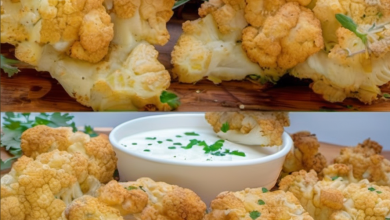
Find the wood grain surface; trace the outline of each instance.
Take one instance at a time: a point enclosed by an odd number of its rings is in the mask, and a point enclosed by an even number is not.
[[[307,111],[390,111],[390,99],[380,99],[376,101],[371,105],[364,104],[355,99],[347,99],[342,103],[330,103],[326,101],[319,95],[314,93],[309,87],[310,81],[306,80],[302,81],[290,76],[285,76],[275,85],[263,85],[257,84],[247,81],[234,81],[226,82],[216,85],[207,80],[203,80],[195,84],[185,84],[177,82],[172,82],[168,90],[177,93],[181,100],[181,105],[176,111],[234,111],[242,109],[253,110]],[[38,72],[30,68],[23,68],[21,72],[11,78],[2,72],[1,77],[1,111],[36,112],[65,111],[92,111],[92,109],[81,105],[68,95],[57,81],[51,78],[49,73],[42,72]],[[182,32],[181,25],[184,20],[196,18],[194,12],[181,14],[180,18],[174,17],[167,25],[169,31],[171,35],[170,41],[164,46],[158,46],[156,47],[159,52],[159,59],[169,71],[172,67],[170,60],[170,54],[175,43]],[[14,48],[9,45],[1,44],[1,53],[12,57]],[[383,92],[390,93],[390,85],[382,87]]]

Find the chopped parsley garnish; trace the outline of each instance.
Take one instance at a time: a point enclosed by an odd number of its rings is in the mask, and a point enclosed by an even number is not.
[[[199,134],[194,132],[185,132],[184,134],[188,136],[199,136]]]
[[[183,137],[180,135],[176,135],[177,138]]]
[[[268,189],[263,187],[262,190],[263,193],[269,192],[269,190]]]
[[[224,134],[225,133],[230,129],[229,123],[227,122],[226,122],[222,125],[221,130]]]
[[[349,30],[355,34],[355,35],[361,39],[364,44],[368,43],[367,42],[367,34],[363,34],[358,31],[358,26],[351,18],[346,15],[342,14],[338,13],[340,14],[336,14],[335,16],[338,22],[345,28]]]
[[[132,145],[137,145],[137,143],[132,143]]]
[[[130,190],[139,189],[139,187],[133,186],[129,186],[125,189]]]
[[[390,218],[385,218],[385,220],[390,220]]]
[[[371,191],[375,191],[375,188],[371,187],[369,187],[368,190]]]
[[[390,98],[390,94],[388,93],[383,93],[383,97],[387,99]]]
[[[260,205],[265,205],[265,202],[263,200],[259,199],[257,203]]]
[[[332,176],[332,181],[333,181],[339,178],[339,176],[334,176],[333,178]]]
[[[379,194],[383,193],[380,191],[379,191],[375,191]]]
[[[181,143],[177,142],[175,143],[172,144],[174,145],[183,145]]]
[[[164,142],[162,141],[157,141],[157,143],[162,144]]]
[[[169,146],[168,149],[176,149],[176,147],[174,146]]]
[[[170,139],[166,139],[166,141],[172,142],[174,140]]]
[[[147,192],[142,188],[144,187],[140,186],[139,187],[142,191]]]
[[[177,108],[181,103],[179,97],[175,94],[170,92],[164,91],[163,91],[160,96],[160,101],[163,103],[167,103],[172,109],[173,110]]]
[[[211,152],[212,151],[216,151],[221,149],[225,141],[223,140],[219,140],[217,141],[213,144],[209,146]]]
[[[251,219],[255,220],[256,219],[261,216],[261,213],[260,212],[255,210],[256,211],[251,211],[249,215],[250,215]]]
[[[150,149],[144,149],[144,152],[150,152]]]
[[[237,150],[233,150],[235,151],[229,152],[229,154],[239,156],[245,157],[247,155],[243,152],[241,152]]]
[[[198,144],[199,141],[195,139],[191,139],[189,144],[188,144],[185,146],[181,148],[185,149],[191,149],[194,145]]]
[[[156,137],[147,137],[144,139],[149,140],[156,140]]]
[[[148,146],[151,146],[153,144],[149,143]]]

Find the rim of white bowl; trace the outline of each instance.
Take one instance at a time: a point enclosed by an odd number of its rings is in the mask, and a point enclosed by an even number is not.
[[[275,153],[260,158],[254,159],[243,160],[233,161],[214,161],[210,162],[200,161],[196,162],[192,161],[175,160],[171,160],[163,158],[158,158],[153,156],[149,156],[141,153],[134,152],[130,150],[119,144],[120,139],[119,141],[115,136],[116,133],[128,125],[137,122],[147,120],[152,120],[156,118],[179,118],[184,116],[187,117],[195,117],[204,116],[204,113],[190,113],[192,114],[185,113],[177,114],[171,113],[167,113],[169,114],[148,116],[133,119],[125,122],[117,126],[111,131],[109,135],[109,139],[114,148],[125,153],[138,158],[141,158],[148,161],[167,164],[186,166],[214,167],[239,166],[244,166],[257,164],[264,163],[286,156],[293,146],[293,142],[290,136],[287,132],[283,132],[282,139],[284,144],[274,147],[281,147],[281,149]]]

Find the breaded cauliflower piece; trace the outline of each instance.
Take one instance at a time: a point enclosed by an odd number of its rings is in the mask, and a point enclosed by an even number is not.
[[[319,151],[320,144],[316,136],[307,131],[303,131],[292,134],[291,136],[294,142],[294,146],[290,152],[288,153],[284,162],[282,171],[283,175],[288,174],[295,171],[304,170],[309,171],[312,169],[319,173],[323,170],[323,168],[327,166],[327,161],[325,157]]]
[[[109,15],[103,5],[103,0],[51,1],[46,0],[42,1],[28,1],[24,0],[18,1],[6,0],[2,0],[1,33],[1,43],[9,43],[16,46],[15,56],[19,59],[32,65],[37,65],[39,61],[43,46],[49,44],[58,51],[68,53],[71,57],[95,63],[99,61],[107,54],[110,42],[113,38],[113,24]]]
[[[302,170],[286,177],[281,180],[280,185],[280,189],[291,192],[296,196],[304,208],[315,220],[329,220],[352,219],[384,219],[390,217],[390,188],[387,186],[379,186],[365,179],[358,182],[350,182],[347,173],[348,167],[344,165],[332,167],[332,172],[342,176],[325,177],[323,180],[319,181],[316,173],[313,169],[309,172]]]
[[[39,125],[26,130],[21,137],[21,148],[24,154],[29,157],[35,158],[39,155],[45,153],[55,150],[66,151],[72,154],[80,153],[88,158],[88,165],[87,170],[89,174],[95,176],[101,183],[106,183],[112,180],[116,167],[117,159],[112,146],[109,141],[107,136],[100,135],[100,136],[92,138],[88,135],[82,132],[73,132],[71,127],[65,127],[53,128],[43,125]]]
[[[229,140],[233,142],[251,145],[272,146],[282,144],[282,135],[284,131],[284,127],[289,126],[289,122],[288,113],[282,112],[207,112],[205,115],[206,120],[213,128],[213,129],[221,138]],[[228,125],[228,130],[225,132],[221,130],[224,125]]]
[[[1,178],[1,220],[17,220],[32,219],[36,220],[59,219],[66,207],[72,200],[82,196],[84,194],[93,194],[95,189],[100,187],[100,182],[88,174],[88,159],[80,153],[69,154],[68,152],[55,150],[48,153],[44,153],[38,156],[34,159],[24,156],[18,159],[14,164],[10,172]],[[84,192],[83,189],[89,189]]]
[[[246,76],[254,74],[260,75],[267,70],[262,70],[257,64],[250,61],[241,47],[241,33],[243,28],[247,26],[244,16],[245,0],[212,0],[204,2],[199,10],[200,19],[184,22],[182,26],[183,32],[179,38],[171,54],[173,67],[172,71],[173,77],[178,79],[180,82],[193,83],[198,81],[206,77],[215,83],[219,83],[223,80],[243,80]]]
[[[97,190],[97,197],[86,195],[76,199],[64,210],[62,217],[69,220],[81,220],[94,219],[98,220],[105,219],[124,219],[125,215],[139,213],[146,207],[148,201],[148,197],[146,193],[138,187],[130,188],[125,188],[116,181],[113,180],[108,183]]]
[[[147,205],[141,213],[132,215],[135,219],[142,220],[157,220],[161,219],[178,220],[202,220],[206,211],[206,205],[194,192],[189,189],[183,188],[163,182],[156,182],[149,178],[141,178],[133,182],[120,182],[121,185],[126,188],[140,188],[146,192],[149,200]]]
[[[211,203],[211,211],[205,216],[204,220],[228,220],[226,219],[245,220],[263,219],[272,220],[312,220],[313,218],[303,209],[298,200],[292,193],[279,190],[270,192],[264,188],[248,188],[242,191],[234,192],[225,191],[219,194]]]
[[[382,150],[382,146],[376,142],[368,139],[363,142],[355,147],[349,148],[344,148],[340,151],[340,155],[334,159],[335,164],[336,163],[344,164],[352,166],[353,176],[359,180],[363,179],[367,179],[371,182],[375,182],[376,184],[381,185],[390,186],[390,161],[386,159],[380,154]]]
[[[243,31],[242,45],[250,60],[257,63],[264,68],[274,68],[279,70],[282,74],[299,63],[303,62],[311,55],[321,50],[323,46],[322,32],[319,20],[316,18],[311,10],[301,6],[296,2],[289,2],[282,5],[273,16],[268,16],[261,27],[248,26]]]
[[[303,63],[297,65],[291,72],[292,75],[299,78],[309,78],[313,80],[311,87],[315,93],[321,94],[325,100],[332,102],[340,102],[349,97],[358,99],[362,102],[368,104],[377,99],[381,93],[379,86],[386,84],[390,81],[390,38],[390,3],[388,0],[376,1],[358,1],[318,0],[313,10],[316,16],[321,22],[325,44],[325,49],[311,56]],[[366,38],[365,41],[349,30],[341,26],[336,18],[336,14],[342,14],[347,16],[352,19],[356,26],[356,31]]]

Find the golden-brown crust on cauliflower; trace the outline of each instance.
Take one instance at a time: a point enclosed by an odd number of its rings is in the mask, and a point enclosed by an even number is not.
[[[307,171],[314,169],[319,174],[325,166],[326,167],[327,163],[326,159],[319,151],[320,144],[316,136],[307,131],[302,131],[292,134],[291,136],[294,142],[294,146],[292,150],[287,155],[283,165],[283,173],[289,173],[303,169]]]
[[[44,125],[40,125],[26,130],[21,137],[21,148],[25,155],[34,158],[43,153],[49,152],[57,149],[61,151],[66,151],[74,154],[79,152],[89,158],[88,173],[96,177],[100,182],[105,183],[112,180],[114,171],[115,171],[117,159],[112,146],[109,141],[107,136],[102,135],[92,138],[88,135],[81,132],[72,133],[72,128],[66,127],[52,128]]]
[[[258,219],[282,220],[293,219],[297,219],[312,220],[313,218],[306,212],[292,193],[279,190],[271,192],[266,191],[262,188],[254,188],[250,189],[248,188],[244,190],[236,192],[221,192],[211,203],[211,212],[205,216],[205,220],[248,220],[252,219],[250,213],[254,211],[260,213],[260,218],[255,218]]]
[[[259,136],[269,137],[270,141],[269,146],[278,145],[282,145],[282,135],[285,126],[289,126],[289,121],[288,114],[281,112],[215,112],[206,112],[205,117],[208,122],[213,128],[214,132],[219,133],[224,123],[229,123],[229,130],[233,130],[238,132],[242,134],[247,134],[257,127],[261,128]]]
[[[148,202],[148,195],[143,191],[139,188],[135,189],[129,189],[124,187],[114,180],[99,188],[97,194],[97,198],[102,202],[109,206],[113,207],[119,210],[122,216],[128,215],[129,214],[133,214],[141,212],[144,209]]]
[[[125,187],[141,187],[148,195],[149,201],[145,209],[139,214],[134,214],[135,218],[143,220],[149,219],[156,220],[160,219],[179,220],[201,220],[205,214],[206,206],[204,202],[192,190],[173,185],[163,182],[156,182],[149,178],[141,178],[133,182],[119,183]]]
[[[288,69],[304,61],[311,55],[317,52],[323,48],[323,43],[321,26],[319,21],[310,10],[301,6],[295,2],[290,2],[285,4],[278,10],[274,16],[268,16],[261,28],[257,28],[250,26],[243,30],[243,48],[251,61],[259,63],[260,67],[266,67]]]
[[[341,149],[339,156],[334,159],[334,162],[349,165],[351,165],[354,178],[359,180],[363,179],[367,179],[372,182],[375,182],[380,185],[390,185],[390,161],[386,159],[380,154],[382,150],[382,146],[376,142],[368,139],[363,142],[363,143],[351,148],[345,148]]]

